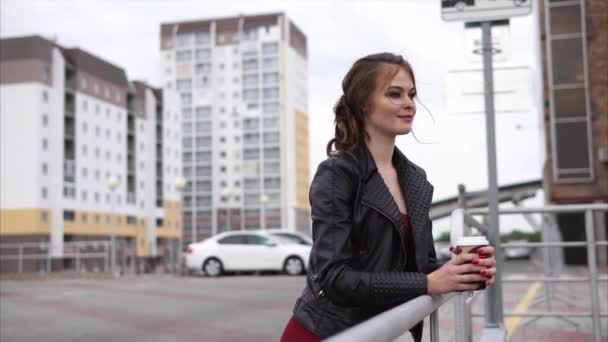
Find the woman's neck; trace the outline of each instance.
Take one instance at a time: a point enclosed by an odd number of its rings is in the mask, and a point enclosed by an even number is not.
[[[377,167],[381,170],[391,167],[392,163],[392,158],[395,146],[395,136],[385,136],[376,134],[373,138],[366,139],[366,143],[369,150],[375,162]]]

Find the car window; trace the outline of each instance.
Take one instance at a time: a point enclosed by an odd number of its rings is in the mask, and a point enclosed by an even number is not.
[[[276,235],[290,240],[296,243],[304,245],[310,245],[310,242],[307,241],[303,238],[297,235],[285,233],[273,233],[273,235]]]
[[[251,245],[264,245],[267,243],[268,239],[268,238],[258,235],[247,235],[247,243]]]
[[[217,241],[220,244],[234,245],[235,244],[246,244],[247,242],[246,235],[231,235],[226,237],[225,237]]]

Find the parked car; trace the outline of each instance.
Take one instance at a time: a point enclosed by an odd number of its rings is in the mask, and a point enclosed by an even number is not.
[[[533,247],[523,246],[521,247],[504,247],[504,253],[505,259],[530,259],[533,251]],[[524,243],[529,242],[526,240],[512,240],[507,243]]]
[[[225,232],[211,237],[201,242],[193,243],[188,246],[186,256],[186,268],[191,271],[201,271],[209,276],[216,277],[227,271],[281,271],[293,276],[304,273],[308,264],[311,246],[299,244],[287,238],[262,231],[234,231],[232,232]]]

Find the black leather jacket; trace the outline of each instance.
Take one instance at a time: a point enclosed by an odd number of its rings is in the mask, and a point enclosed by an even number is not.
[[[407,257],[403,241],[403,225],[400,212],[381,176],[369,151],[365,145],[361,145],[352,156],[343,152],[330,157],[319,165],[310,189],[310,197],[314,244],[310,255],[306,286],[294,308],[294,317],[311,332],[322,338],[328,337],[384,311],[427,292],[427,274],[438,268],[431,229],[432,225],[428,215],[434,187],[427,181],[424,170],[412,163],[396,147],[393,154],[393,162],[406,203],[415,249],[415,262],[418,272],[405,272]],[[420,341],[422,334],[422,321],[411,330],[414,340]]]

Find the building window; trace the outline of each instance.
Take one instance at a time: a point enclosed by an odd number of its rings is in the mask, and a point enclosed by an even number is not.
[[[81,172],[84,179],[85,178],[87,177],[87,170],[86,168],[82,168]]]
[[[64,210],[63,213],[63,217],[64,221],[74,221],[75,217],[75,214],[73,210]]]
[[[46,90],[42,92],[42,99],[44,103],[48,103],[48,93]]]
[[[40,214],[40,222],[42,223],[46,223],[48,219],[48,215],[46,211],[42,211]]]
[[[45,114],[43,114],[42,117],[42,121],[43,127],[48,127],[48,116]]]
[[[100,172],[99,170],[95,170],[95,180],[99,180],[100,178]]]
[[[82,213],[81,215],[81,219],[82,223],[87,223],[87,215],[86,213]]]
[[[98,114],[100,113],[100,106],[99,104],[95,104],[95,113]]]
[[[81,88],[86,90],[88,85],[87,86],[87,81],[85,77],[81,77]]]
[[[97,214],[94,215],[94,220],[95,224],[99,224],[100,220],[100,216]]]
[[[82,155],[85,156],[87,155],[87,147],[86,145],[82,145],[81,149],[82,151]]]
[[[48,167],[47,163],[43,163],[42,166],[42,172],[45,176],[48,172]]]
[[[97,192],[95,192],[94,197],[96,203],[99,203],[100,199],[100,194]]]
[[[88,109],[88,102],[85,100],[83,100],[82,103],[82,107],[83,111],[87,111]]]
[[[83,190],[82,192],[81,190],[81,199],[82,201],[86,201],[87,199],[87,192]]]
[[[86,133],[88,129],[88,126],[86,122],[83,122],[82,125],[82,129],[84,133]]]
[[[45,137],[43,140],[42,138],[42,147],[44,151],[48,150],[48,141]]]
[[[46,199],[48,195],[48,191],[46,187],[42,187],[41,190],[41,197],[44,199]]]

